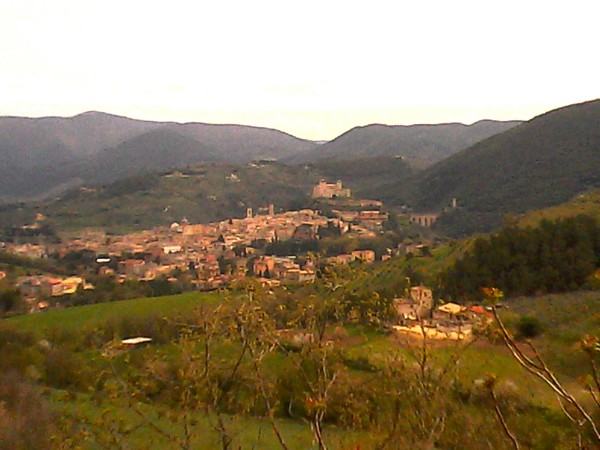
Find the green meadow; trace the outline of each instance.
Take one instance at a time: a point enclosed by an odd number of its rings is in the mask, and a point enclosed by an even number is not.
[[[188,292],[182,294],[160,297],[147,297],[136,299],[126,300],[53,310],[41,313],[24,315],[6,319],[6,323],[14,326],[23,331],[28,331],[41,334],[50,329],[59,329],[70,332],[102,326],[108,322],[127,318],[174,317],[191,312],[200,306],[213,304],[219,300],[219,293],[208,293]]]
[[[63,340],[71,357],[66,360],[75,372],[87,379],[82,388],[44,387],[44,396],[53,410],[67,421],[73,419],[87,449],[110,448],[111,439],[121,439],[131,448],[180,448],[174,443],[185,436],[180,414],[174,414],[165,403],[140,401],[115,387],[114,395],[100,394],[93,388],[97,375],[111,367],[100,346],[75,345]],[[503,396],[527,403],[528,413],[521,412],[518,420],[529,421],[534,429],[546,427],[544,436],[561,434],[565,424],[555,397],[547,387],[524,371],[500,342],[493,342],[482,336],[471,344],[432,341],[427,344],[428,364],[443,369],[458,353],[462,354],[453,368],[453,380],[459,380],[463,395],[474,395],[476,384],[492,373],[498,378],[497,389]],[[596,333],[600,326],[600,293],[590,291],[509,300],[501,315],[511,328],[521,315],[535,316],[542,324],[542,333],[533,340],[563,383],[580,399],[586,395],[578,386],[578,381],[586,372],[585,358],[577,345],[583,335]],[[139,319],[150,321],[176,321],[197,313],[202,306],[215,306],[226,297],[224,293],[188,293],[166,297],[143,298],[56,310],[1,320],[2,324],[51,341],[62,333],[71,339],[95,333],[117,322]],[[341,353],[346,375],[358,383],[371,383],[377,380],[379,371],[393,358],[403,358],[407,368],[414,367],[422,355],[423,345],[421,339],[385,333],[367,326],[345,325],[335,345]],[[276,449],[280,447],[269,420],[264,417],[224,412],[220,416],[225,423],[234,448]],[[181,356],[176,341],[163,340],[118,356],[113,363],[123,376],[129,376],[136,371],[143,377],[144,363],[156,357],[165,361]],[[351,429],[328,423],[325,429],[325,438],[332,449],[374,449],[382,436],[375,430]],[[220,447],[220,437],[214,410],[189,412],[192,448],[202,450]],[[276,422],[290,449],[317,449],[318,445],[307,422],[299,418],[277,417]],[[296,370],[285,353],[275,352],[266,358],[264,368],[277,377]],[[216,345],[213,350],[217,361],[234,360],[240,353],[240,344],[233,341]],[[464,413],[477,414],[475,404],[464,405]],[[541,442],[549,438],[535,437]],[[111,339],[105,333],[101,339]]]

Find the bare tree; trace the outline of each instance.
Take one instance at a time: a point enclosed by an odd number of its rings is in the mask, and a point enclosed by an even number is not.
[[[600,416],[600,382],[596,363],[596,359],[600,353],[600,348],[597,338],[583,338],[582,348],[589,357],[591,365],[591,374],[592,382],[587,384],[586,388],[593,400],[596,409],[595,413],[588,410],[559,380],[556,374],[548,365],[532,342],[528,340],[520,346],[509,332],[499,315],[496,307],[497,303],[504,296],[501,290],[494,288],[484,288],[484,293],[491,304],[493,315],[503,341],[516,361],[528,372],[545,383],[556,395],[564,415],[579,429],[581,443],[582,432],[589,429],[595,442],[600,444],[600,425],[597,421]],[[523,346],[529,351],[529,355],[524,351]]]

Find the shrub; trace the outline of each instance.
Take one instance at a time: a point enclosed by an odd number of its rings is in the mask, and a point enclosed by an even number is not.
[[[0,377],[0,448],[13,450],[46,449],[52,448],[52,437],[57,435],[56,418],[40,395],[38,388],[26,383],[17,375],[13,373]]]
[[[69,388],[79,388],[85,385],[83,370],[83,366],[79,360],[66,349],[59,347],[51,349],[45,357],[43,364],[45,375],[44,379],[47,385],[60,389]]]
[[[542,333],[542,324],[537,318],[529,316],[522,316],[517,323],[517,337],[527,339],[536,337]]]

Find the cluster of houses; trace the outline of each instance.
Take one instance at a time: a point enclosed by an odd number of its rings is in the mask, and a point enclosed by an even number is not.
[[[62,242],[44,245],[0,243],[2,251],[33,258],[43,258],[52,255],[62,258],[72,253],[87,252],[96,255],[96,269],[99,274],[114,276],[120,283],[129,280],[149,281],[165,278],[170,281],[177,281],[175,275],[185,272],[197,288],[203,290],[215,289],[250,274],[258,278],[262,284],[271,286],[283,283],[309,283],[315,281],[317,261],[307,258],[300,260],[293,256],[278,257],[265,255],[261,249],[270,243],[291,239],[308,240],[318,238],[321,229],[335,229],[338,233],[361,237],[371,237],[377,234],[388,217],[379,201],[351,199],[349,189],[343,187],[341,182],[329,183],[322,180],[313,189],[312,196],[330,203],[334,218],[322,216],[318,211],[308,209],[276,213],[273,204],[258,209],[258,215],[249,207],[245,218],[237,218],[206,224],[191,224],[184,218],[181,222],[125,235],[107,235],[103,230],[81,230],[76,237]],[[58,278],[53,276],[22,277],[16,283],[23,296],[30,299],[68,295],[80,289],[94,288],[81,277]],[[366,249],[326,258],[324,264],[343,265],[354,262],[373,263],[376,258],[375,251]],[[405,249],[389,249],[386,259]]]
[[[48,247],[43,245],[27,243],[22,244],[0,243],[0,250],[5,251],[9,253],[33,259],[46,258],[48,255]]]
[[[397,315],[397,324],[392,326],[394,332],[424,338],[458,340],[468,340],[472,338],[475,330],[481,329],[491,322],[493,318],[490,312],[480,306],[466,306],[450,303],[435,305],[432,290],[423,286],[415,286],[410,289],[410,295],[405,298],[394,298],[394,305]]]
[[[29,302],[32,310],[43,310],[49,307],[49,302],[45,300],[37,301],[44,298],[57,297],[76,293],[78,289],[91,290],[95,288],[92,284],[88,282],[82,277],[77,276],[65,277],[60,277],[44,275],[38,275],[34,276],[24,276],[17,278],[16,284],[19,291],[25,300]]]
[[[376,255],[373,250],[355,250],[348,254],[342,254],[326,258],[325,263],[332,265],[347,265],[350,263],[357,261],[365,263],[372,263],[375,261]]]
[[[249,208],[245,218],[236,218],[208,224],[191,224],[185,219],[180,223],[124,235],[107,235],[103,230],[81,230],[75,238],[58,243],[44,245],[3,243],[2,251],[34,258],[42,258],[52,254],[60,259],[72,253],[85,252],[96,255],[97,272],[102,275],[111,275],[121,282],[128,280],[149,281],[165,277],[175,282],[174,274],[185,272],[191,275],[191,283],[203,290],[215,289],[247,275],[249,270],[265,284],[290,283],[311,283],[316,278],[315,261],[300,261],[293,256],[281,257],[266,256],[260,249],[273,242],[291,239],[308,240],[317,238],[320,229],[334,227],[342,234],[348,233],[354,236],[373,236],[374,232],[368,229],[384,218],[380,213],[358,212],[351,217],[340,213],[338,218],[325,217],[317,211],[306,209],[275,214],[274,205],[257,210],[262,214],[256,214]],[[26,298],[34,298],[67,295],[76,291],[79,285],[90,288],[81,277],[71,277],[64,279],[48,276],[26,277],[18,281],[18,288]],[[330,258],[325,262],[329,264],[347,264],[353,261],[372,262],[376,259],[373,250],[361,250]],[[368,228],[359,225],[361,219],[370,224]],[[352,228],[344,219],[355,221]],[[341,189],[341,182],[330,189]],[[335,191],[341,195],[346,191]],[[319,183],[322,188],[328,184]]]
[[[177,270],[191,273],[193,283],[200,289],[214,289],[246,275],[253,260],[255,265],[260,265],[262,261],[270,261],[267,257],[261,258],[254,245],[258,242],[269,243],[296,237],[300,230],[306,230],[307,238],[313,238],[319,226],[327,225],[328,219],[311,210],[292,211],[276,215],[271,204],[266,210],[267,214],[254,215],[250,208],[245,218],[228,220],[209,224],[172,223],[170,227],[150,230],[123,236],[111,236],[102,243],[85,241],[95,249],[117,260],[125,254],[136,255],[127,259],[120,259],[116,266],[107,264],[100,269],[102,273],[115,275],[120,280],[135,279],[146,281],[170,275]],[[272,259],[275,263],[269,262],[268,278],[294,282],[308,282],[314,280],[314,270],[300,266],[289,258]],[[222,261],[229,262],[227,270],[223,270]],[[257,267],[254,273],[261,274]]]
[[[296,257],[292,256],[285,257],[265,256],[261,256],[253,261],[253,274],[258,277],[263,284],[272,286],[277,285],[283,282],[302,283],[313,282],[316,277],[315,265],[313,260],[302,261],[302,263],[298,262]],[[268,280],[276,280],[275,282]]]

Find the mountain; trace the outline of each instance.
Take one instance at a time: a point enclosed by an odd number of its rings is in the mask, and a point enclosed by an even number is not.
[[[116,145],[124,140],[157,127],[156,123],[134,120],[102,113],[90,112],[67,118],[50,117],[42,118],[0,117],[0,200],[13,197],[30,197],[54,189],[63,190],[71,185],[80,183],[73,174],[73,164],[106,148]]]
[[[387,186],[380,192],[382,199],[399,204],[409,196],[415,209],[424,210],[439,210],[449,204],[452,198],[457,198],[459,208],[444,216],[440,222],[457,234],[467,234],[475,231],[488,230],[498,225],[505,213],[520,213],[528,210],[543,208],[565,202],[577,194],[600,187],[600,99],[553,110],[509,130],[480,142],[438,163],[419,174],[410,184],[399,182]]]
[[[411,164],[418,167],[425,167],[443,159],[482,140],[511,128],[522,122],[516,121],[504,122],[484,120],[470,125],[455,123],[431,125],[393,126],[376,124],[353,128],[332,141],[316,147],[313,151],[302,153],[289,160],[303,162],[331,158],[356,158],[383,155],[402,157]]]
[[[318,144],[311,141],[301,139],[280,131],[266,128],[237,125],[227,125],[192,123],[185,124],[172,124],[167,128],[172,131],[205,144],[218,150],[221,156],[219,160],[231,162],[245,162],[263,159],[280,159],[310,151]]]
[[[98,112],[88,112],[68,118],[53,117],[37,118],[9,117],[0,117],[0,150],[4,158],[8,158],[10,162],[19,165],[43,164],[45,155],[74,157],[92,155],[103,149],[115,146],[127,139],[134,136],[162,126],[159,122],[142,121]]]
[[[297,138],[281,131],[251,126],[142,121],[99,112],[88,112],[69,118],[50,117],[40,118],[0,117],[0,201],[17,200],[54,195],[74,186],[109,182],[151,170],[178,167],[205,161],[242,162],[264,159],[274,159],[292,162],[338,161],[342,159],[358,159],[380,156],[394,157],[398,155],[417,166],[428,165],[472,143],[515,125],[518,122],[503,122],[483,121],[469,126],[458,124],[399,126],[372,125],[351,130],[330,143],[317,143]]]
[[[584,194],[580,194],[567,202],[559,205],[539,210],[530,211],[520,216],[514,218],[516,223],[520,226],[538,226],[543,219],[555,221],[561,219],[582,215],[586,215],[595,218],[600,224],[600,188]]]
[[[359,197],[365,189],[398,179],[403,173],[408,177],[413,170],[401,159],[380,156],[355,160],[327,160],[312,164],[291,166],[267,160],[238,164],[217,161],[192,164],[177,170],[155,170],[124,178],[111,182],[108,172],[102,175],[105,166],[99,164],[93,167],[105,181],[95,186],[78,187],[63,193],[57,198],[29,204],[0,205],[0,230],[33,223],[36,213],[41,213],[48,218],[46,223],[58,230],[95,226],[105,227],[113,231],[128,229],[150,228],[157,225],[167,225],[184,217],[194,223],[200,223],[245,216],[247,206],[257,209],[273,203],[278,211],[315,206],[310,194],[315,184],[322,178],[332,181],[339,179]],[[137,141],[142,148],[146,139],[152,140],[155,144],[176,142],[178,150],[173,158],[180,160],[200,150],[205,151],[205,159],[216,157],[211,147],[199,149],[197,142],[179,135],[171,136],[170,131],[159,129],[130,140],[124,151],[111,149],[104,152],[103,164],[119,167],[132,160],[126,149],[136,148]],[[173,166],[172,161],[163,157],[159,160],[139,161],[139,167],[124,167],[122,173],[150,168],[154,165]]]
[[[204,161],[247,161],[263,158],[276,159],[312,149],[316,144],[276,130],[238,125],[216,125],[197,123],[180,124],[171,122],[157,122],[143,121],[97,112],[89,112],[69,118],[48,117],[40,118],[0,117],[0,200],[32,197],[83,183],[96,183],[136,174],[149,169],[166,168]]]
[[[221,160],[223,156],[218,150],[203,143],[172,131],[168,128],[159,128],[134,137],[113,148],[107,149],[102,151],[78,167],[78,171],[82,177],[93,183],[114,181],[123,178],[156,170],[179,167],[203,161],[216,161]]]
[[[64,193],[58,198],[30,205],[6,205],[0,208],[0,228],[15,225],[14,217],[19,217],[22,223],[31,223],[36,213],[43,213],[47,218],[47,223],[57,230],[76,229],[82,227],[103,227],[114,232],[135,229],[148,229],[158,225],[168,225],[185,217],[192,223],[203,223],[235,217],[244,217],[247,206],[256,209],[273,203],[277,209],[299,209],[310,205],[308,194],[321,175],[311,170],[264,161],[255,163],[239,164],[216,162],[201,163],[179,170],[148,173],[126,178],[100,186],[76,188]]]

